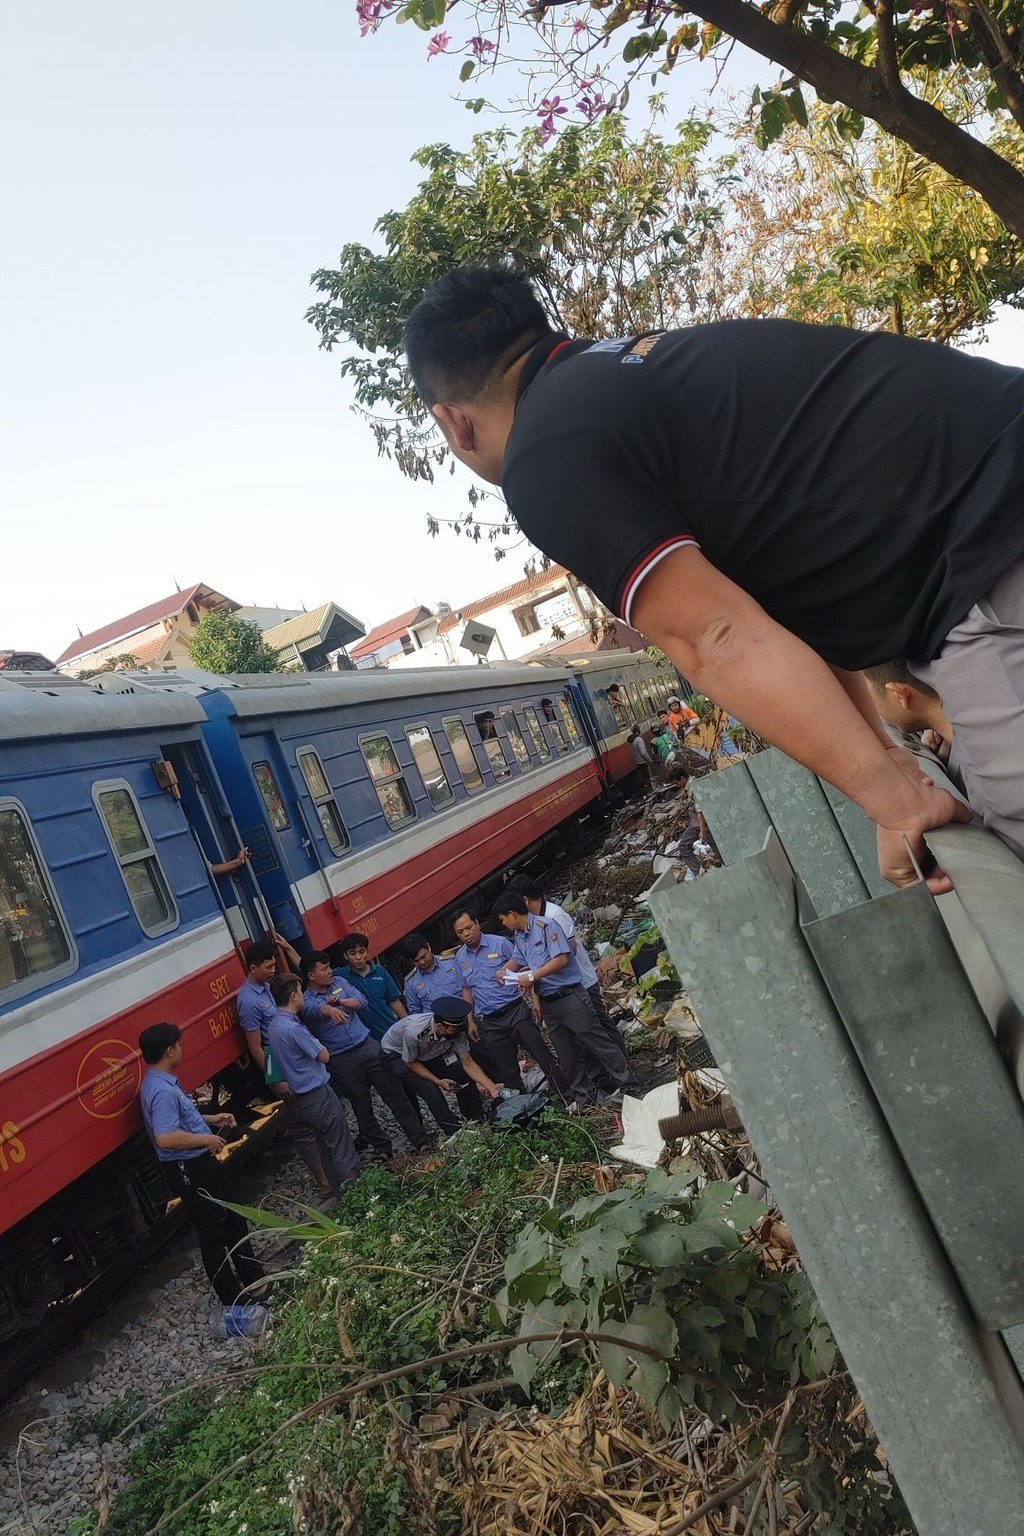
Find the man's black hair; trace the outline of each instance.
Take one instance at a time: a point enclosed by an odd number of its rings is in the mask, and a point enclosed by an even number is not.
[[[541,887],[536,881],[525,875],[521,875],[514,878],[509,887],[511,892],[524,897],[527,901],[543,899],[543,892]]]
[[[169,1023],[157,1023],[144,1029],[139,1036],[139,1049],[144,1061],[149,1065],[155,1065],[161,1061],[169,1049],[180,1041],[182,1032],[179,1027]]]
[[[452,915],[451,920],[453,927],[461,918],[466,917],[475,922],[480,922],[481,918],[473,911],[467,907],[456,910]]]
[[[283,1007],[289,1000],[297,988],[301,990],[302,984],[300,978],[290,973],[276,976],[270,983],[273,998],[279,1008]]]
[[[341,943],[341,950],[343,954],[347,954],[357,948],[365,948],[369,951],[370,945],[368,936],[362,933],[353,932],[345,936]]]
[[[428,939],[422,934],[414,932],[408,935],[404,941],[402,947],[404,952],[410,960],[414,960],[417,954],[425,948],[432,948]]]
[[[252,942],[247,949],[245,957],[247,966],[251,968],[262,964],[272,959],[276,960],[277,954],[275,945],[270,940],[259,939]]]
[[[912,687],[934,698],[940,697],[936,690],[916,676],[910,669],[908,661],[904,658],[896,658],[889,661],[864,669],[864,674],[877,689],[882,690],[887,683],[896,683]]]
[[[320,961],[331,965],[330,955],[324,950],[314,950],[306,953],[301,959],[300,966],[302,979],[307,983],[312,970]]]
[[[520,916],[529,913],[526,898],[522,895],[512,890],[508,890],[499,897],[495,903],[494,911],[496,916],[502,916],[510,912],[515,913]]]
[[[485,266],[456,268],[430,285],[407,319],[404,338],[407,364],[415,386],[425,406],[431,407],[441,400],[469,402],[494,391],[511,365],[553,328],[527,277],[508,263]]]

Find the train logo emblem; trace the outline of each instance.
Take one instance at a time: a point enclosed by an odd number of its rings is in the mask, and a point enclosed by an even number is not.
[[[90,1048],[79,1066],[76,1087],[80,1103],[87,1113],[96,1118],[111,1119],[123,1114],[134,1103],[141,1081],[141,1068],[138,1056],[130,1046],[121,1040],[107,1039]]]

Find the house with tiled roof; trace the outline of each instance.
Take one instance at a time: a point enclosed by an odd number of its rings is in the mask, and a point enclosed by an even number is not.
[[[528,571],[507,586],[453,608],[441,607],[435,616],[436,638],[396,656],[386,664],[396,668],[428,665],[475,664],[482,635],[488,661],[533,660],[556,651],[581,654],[608,645],[638,649],[646,643],[638,633],[613,621],[591,592],[561,565]]]
[[[348,653],[356,669],[390,665],[391,659],[417,651],[425,641],[421,630],[424,625],[433,630],[435,617],[430,609],[422,605],[418,605],[373,627],[359,643],[349,647]]]
[[[85,635],[80,634],[58,657],[55,664],[58,671],[70,675],[116,665],[123,658],[130,658],[123,664],[158,670],[172,670],[189,666],[188,643],[203,614],[210,612],[235,612],[240,606],[236,602],[202,582],[152,603]]]

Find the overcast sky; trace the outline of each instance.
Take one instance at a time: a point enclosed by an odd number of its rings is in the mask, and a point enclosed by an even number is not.
[[[0,52],[0,170],[4,230],[0,303],[0,644],[58,653],[75,637],[183,586],[202,580],[244,603],[312,608],[330,597],[371,625],[420,601],[461,603],[517,577],[520,562],[425,534],[426,516],[463,510],[465,477],[430,488],[413,485],[377,456],[369,431],[353,417],[335,356],[320,353],[303,315],[310,300],[308,276],[351,240],[370,241],[375,217],[405,202],[419,179],[408,157],[421,143],[444,139],[460,145],[486,123],[449,99],[456,73],[445,59],[425,62],[426,35],[408,26],[360,41],[351,0],[187,0],[165,7],[126,0],[35,0],[5,7]],[[991,347],[992,355],[1018,361],[1020,328]]]

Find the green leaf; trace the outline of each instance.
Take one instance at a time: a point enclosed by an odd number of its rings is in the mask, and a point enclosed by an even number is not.
[[[268,1211],[228,1201],[218,1201],[226,1208],[245,1218],[250,1224],[285,1233],[293,1240],[300,1241],[327,1236],[341,1237],[350,1235],[347,1230],[317,1209],[302,1205],[298,1206],[310,1217],[310,1222],[300,1223]]]
[[[632,1246],[637,1255],[655,1268],[668,1268],[684,1263],[692,1251],[688,1238],[688,1229],[682,1222],[663,1220],[657,1225],[635,1238]]]
[[[507,1257],[504,1268],[505,1281],[512,1281],[523,1272],[547,1261],[549,1254],[549,1243],[546,1235],[532,1223],[521,1231],[512,1250]]]
[[[469,80],[473,74],[475,69],[475,61],[471,59],[467,59],[462,64],[459,75],[460,81],[465,82]]]
[[[513,1305],[535,1305],[541,1302],[548,1292],[551,1278],[545,1268],[536,1267],[521,1273],[509,1281],[507,1287],[507,1294]]]
[[[787,97],[792,117],[804,128],[808,128],[808,117],[806,105],[801,91],[798,86]]]
[[[752,1195],[740,1193],[735,1196],[723,1214],[739,1234],[745,1232],[762,1220],[766,1213],[766,1205]]]
[[[645,32],[640,32],[630,37],[623,49],[622,58],[627,63],[634,62],[647,56],[653,49],[655,45],[655,38],[653,34]]]
[[[515,1378],[522,1391],[528,1395],[531,1383],[540,1363],[536,1357],[531,1351],[529,1345],[518,1345],[510,1354],[510,1365]]]
[[[620,1388],[624,1386],[629,1375],[630,1359],[623,1347],[603,1342],[598,1344],[598,1356],[602,1368],[614,1386]]]

